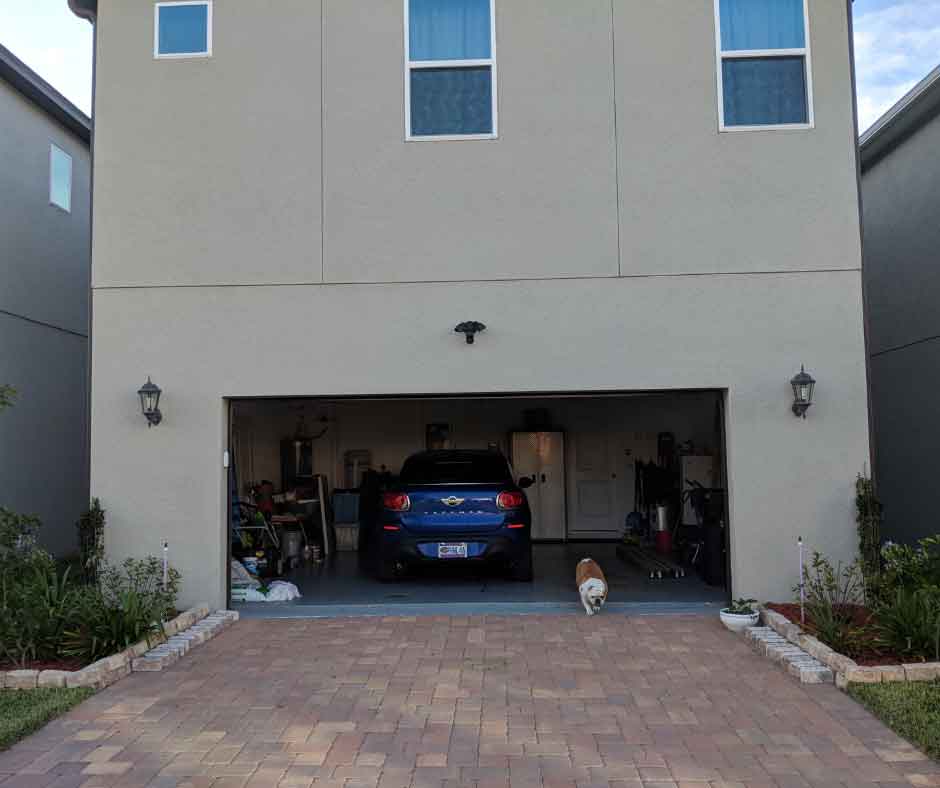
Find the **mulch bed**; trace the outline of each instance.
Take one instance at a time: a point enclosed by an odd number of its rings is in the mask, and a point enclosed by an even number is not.
[[[873,620],[873,613],[864,606],[853,605],[847,607],[846,612],[851,612],[853,626],[862,631],[860,635],[858,647],[845,654],[861,666],[870,667],[885,665],[895,665],[912,661],[911,657],[898,655],[878,642],[877,637],[872,628]],[[784,616],[790,621],[800,626],[811,635],[818,637],[818,632],[808,614],[804,625],[801,621],[800,605],[790,603],[769,603],[766,607]]]
[[[25,670],[39,670],[37,671],[50,670],[76,671],[86,666],[82,660],[62,660],[33,661],[22,665],[6,662],[0,662],[0,671]]]

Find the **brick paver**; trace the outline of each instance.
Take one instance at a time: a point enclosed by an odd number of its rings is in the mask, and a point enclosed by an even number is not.
[[[283,621],[242,621],[165,672],[135,674],[99,694],[37,734],[0,755],[1,788],[533,788],[738,788],[742,786],[940,786],[940,766],[919,754],[833,686],[803,686],[708,617],[559,616],[374,618]]]

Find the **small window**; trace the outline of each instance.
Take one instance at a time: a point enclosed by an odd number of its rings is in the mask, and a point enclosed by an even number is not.
[[[212,3],[208,0],[197,2],[173,2],[157,3],[155,7],[154,57],[161,58],[209,57],[211,53]]]
[[[53,143],[50,148],[49,200],[51,204],[58,207],[67,212],[71,212],[72,172],[72,157]]]
[[[405,110],[407,139],[489,139],[497,135],[497,118],[494,0],[405,0],[405,55],[406,59]]]
[[[795,128],[810,128],[813,123],[813,116],[807,0],[715,0],[716,12],[720,130]]]

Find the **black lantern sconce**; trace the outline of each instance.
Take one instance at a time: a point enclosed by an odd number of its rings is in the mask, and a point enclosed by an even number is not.
[[[475,321],[466,321],[457,325],[454,330],[457,333],[461,333],[465,335],[466,343],[470,345],[474,344],[476,334],[486,330],[486,326],[482,323]]]
[[[790,381],[793,390],[794,400],[792,407],[792,411],[796,417],[806,419],[806,413],[812,403],[816,382],[812,376],[806,372],[804,367],[801,364],[801,371],[795,376]]]
[[[161,394],[161,389],[152,382],[149,375],[147,381],[137,392],[139,397],[142,412],[148,423],[148,428],[155,426],[161,423],[162,419],[162,415],[158,407]]]

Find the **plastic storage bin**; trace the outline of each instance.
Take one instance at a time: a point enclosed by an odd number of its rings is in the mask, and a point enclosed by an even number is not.
[[[358,551],[359,527],[359,523],[336,523],[334,526],[336,537],[336,550],[342,552]]]

